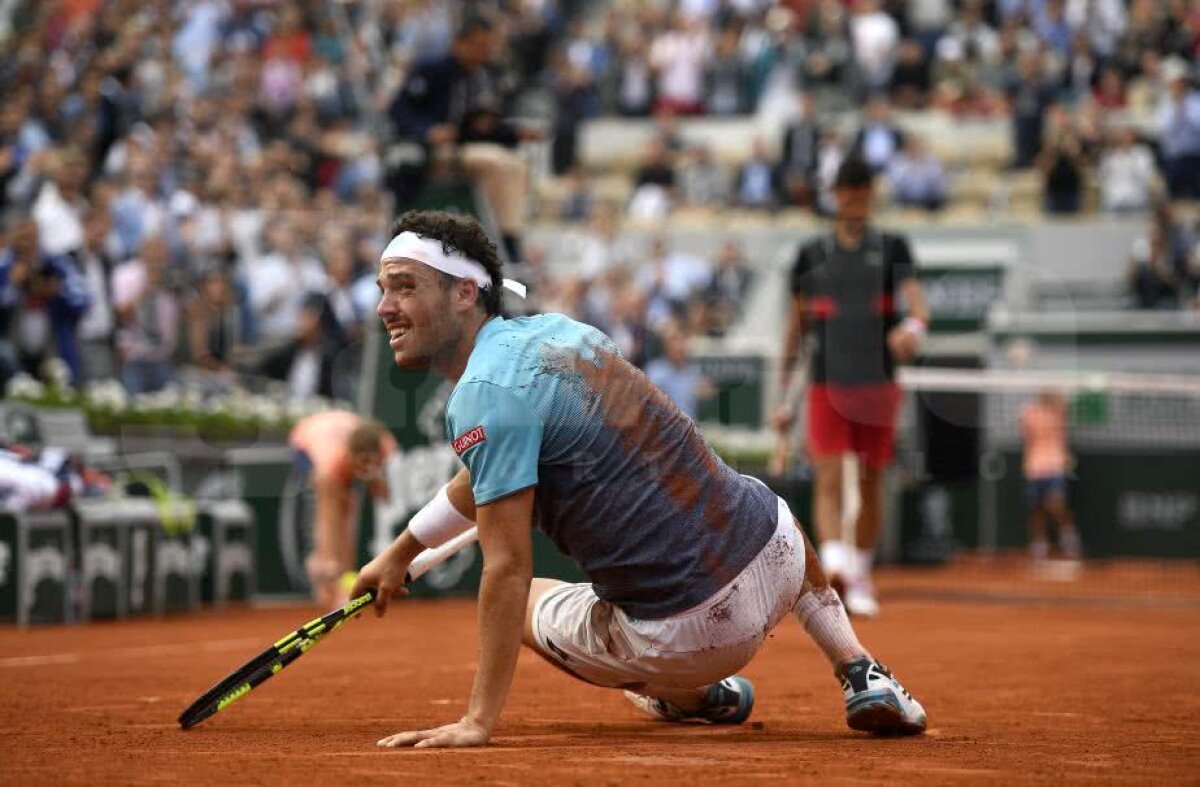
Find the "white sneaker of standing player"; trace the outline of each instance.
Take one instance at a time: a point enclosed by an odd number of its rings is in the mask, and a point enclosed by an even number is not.
[[[850,579],[847,584],[843,601],[848,613],[852,616],[870,618],[877,616],[880,611],[879,605],[875,595],[873,585],[869,577],[858,577]]]
[[[924,732],[927,722],[926,712],[919,702],[895,679],[887,668],[879,662],[864,658],[843,664],[835,673],[841,680],[846,707],[847,723],[850,728],[879,735],[912,735]]]
[[[678,722],[689,720],[704,720],[716,724],[741,724],[749,717],[754,705],[754,691],[752,683],[744,677],[732,676],[709,686],[706,694],[704,707],[694,712],[689,712],[672,702],[659,698],[640,695],[630,691],[624,692],[626,698],[646,714],[662,721]]]

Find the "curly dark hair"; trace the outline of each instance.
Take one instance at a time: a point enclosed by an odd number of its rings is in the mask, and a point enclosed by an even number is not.
[[[392,238],[407,231],[441,242],[446,253],[457,252],[481,264],[490,276],[491,285],[488,289],[480,288],[478,302],[489,316],[499,314],[502,307],[502,265],[495,245],[478,221],[468,216],[453,214],[442,211],[408,211],[399,217],[391,229]],[[456,279],[441,272],[442,281],[448,285]]]
[[[863,188],[873,185],[874,173],[867,161],[858,155],[851,155],[842,162],[835,177],[834,187]]]

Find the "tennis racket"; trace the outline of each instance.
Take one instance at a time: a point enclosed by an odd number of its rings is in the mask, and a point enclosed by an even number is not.
[[[307,623],[284,637],[212,687],[180,714],[178,721],[182,729],[189,729],[227,707],[282,670],[318,643],[321,639],[361,613],[374,599],[375,591],[369,591],[340,608]]]
[[[183,729],[189,729],[227,707],[282,670],[318,643],[323,637],[358,615],[375,600],[375,592],[370,590],[344,606],[310,622],[290,633],[209,689],[179,716],[178,721]],[[473,527],[440,547],[423,551],[411,564],[406,576],[406,584],[413,581],[478,539],[477,529]]]

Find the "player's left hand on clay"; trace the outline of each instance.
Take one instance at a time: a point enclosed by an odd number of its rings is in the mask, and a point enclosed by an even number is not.
[[[898,325],[888,333],[887,340],[888,347],[895,361],[902,364],[911,362],[916,356],[920,347],[920,337],[903,325]]]
[[[458,722],[427,730],[403,732],[382,739],[377,742],[377,746],[389,748],[409,747],[418,748],[457,748],[481,746],[486,744],[490,738],[490,733],[481,726],[464,718]]]

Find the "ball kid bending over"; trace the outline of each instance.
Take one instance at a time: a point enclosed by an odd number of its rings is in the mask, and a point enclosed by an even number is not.
[[[356,507],[354,503],[354,485],[362,481],[374,499],[387,498],[388,491],[383,472],[384,463],[398,450],[395,440],[384,425],[351,412],[334,410],[312,414],[298,421],[289,435],[289,444],[292,449],[294,470],[311,483],[315,496],[315,520],[313,526],[313,548],[305,563],[315,601],[323,607],[341,606],[350,599],[341,579],[354,569]]]

